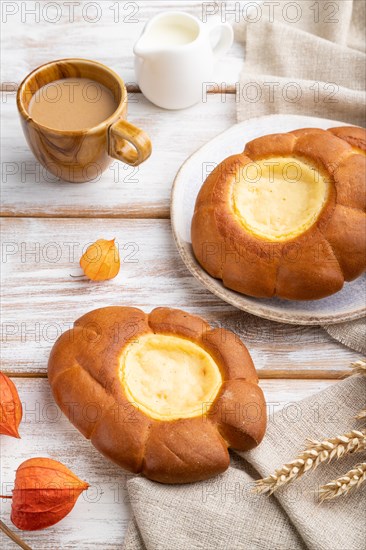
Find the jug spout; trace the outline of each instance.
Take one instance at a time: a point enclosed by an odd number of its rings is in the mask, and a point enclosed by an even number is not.
[[[167,11],[157,15],[147,23],[140,37],[137,41],[134,47],[134,51],[135,55],[144,58],[151,56],[157,53],[175,53],[184,51],[184,48],[190,45],[197,40],[201,33],[200,22],[193,16],[184,12],[176,11]]]
[[[133,50],[135,55],[142,58],[147,59],[152,52],[152,49],[148,42],[149,42],[146,36],[146,33],[143,33],[135,44]]]

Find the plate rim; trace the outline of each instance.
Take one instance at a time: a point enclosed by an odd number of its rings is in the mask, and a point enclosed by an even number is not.
[[[194,157],[199,154],[214,141],[219,141],[222,136],[230,131],[235,127],[244,125],[258,120],[278,118],[281,117],[303,119],[315,119],[325,121],[329,121],[330,125],[343,125],[354,126],[345,122],[324,118],[291,114],[287,115],[277,114],[271,114],[252,118],[235,124],[217,135],[204,144],[187,157],[180,167],[174,179],[171,191],[170,210],[171,225],[174,241],[180,255],[185,265],[189,271],[205,288],[225,302],[240,310],[268,320],[296,325],[333,325],[341,323],[360,319],[366,315],[366,307],[341,314],[330,315],[308,314],[300,314],[290,315],[284,312],[272,311],[267,306],[261,306],[260,302],[260,298],[250,297],[236,292],[223,286],[218,288],[213,283],[220,280],[212,277],[200,266],[194,256],[187,253],[186,247],[179,235],[176,224],[176,214],[175,201],[180,176],[186,165]],[[238,294],[244,301],[247,297],[248,302],[244,304],[238,304],[234,294]],[[251,300],[259,300],[253,304]]]

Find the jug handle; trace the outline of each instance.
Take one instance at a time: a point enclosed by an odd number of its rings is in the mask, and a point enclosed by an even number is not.
[[[234,38],[234,34],[233,29],[230,23],[226,22],[225,23],[219,22],[213,22],[209,30],[210,35],[219,28],[221,29],[220,37],[216,45],[212,48],[214,54],[217,58],[225,54],[229,50],[233,43]]]
[[[108,151],[110,156],[132,166],[136,166],[142,163],[150,156],[152,149],[151,141],[146,133],[142,130],[123,119],[120,119],[114,123],[109,127],[108,138]]]

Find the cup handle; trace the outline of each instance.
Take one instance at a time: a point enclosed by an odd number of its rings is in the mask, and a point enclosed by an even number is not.
[[[230,23],[226,22],[225,23],[219,22],[213,22],[209,31],[210,35],[219,28],[221,29],[220,37],[216,45],[212,48],[215,57],[217,58],[225,54],[229,50],[233,43],[234,38],[234,34],[233,29]]]
[[[142,130],[123,119],[119,119],[109,127],[108,146],[110,156],[132,166],[136,166],[142,163],[150,156],[152,149],[151,141],[147,134]]]

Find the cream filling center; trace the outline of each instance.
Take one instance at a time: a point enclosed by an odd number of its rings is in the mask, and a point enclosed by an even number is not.
[[[215,398],[222,384],[222,379],[220,371],[214,360],[203,348],[187,339],[179,337],[159,334],[148,334],[139,337],[137,341],[129,343],[121,357],[121,365],[120,376],[127,398],[141,410],[153,418],[163,420],[171,420],[179,418],[187,418],[200,415]]]
[[[329,183],[317,169],[296,158],[279,157],[253,162],[244,167],[233,189],[233,208],[246,230],[255,235],[273,241],[282,241],[298,236],[312,226],[318,217],[328,197]]]

